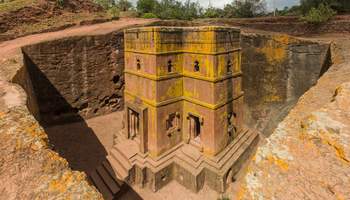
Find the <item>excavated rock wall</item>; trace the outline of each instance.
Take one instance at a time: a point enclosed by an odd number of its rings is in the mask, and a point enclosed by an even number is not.
[[[116,32],[105,35],[73,37],[50,41],[28,46],[22,48],[24,56],[25,66],[15,80],[21,84],[27,91],[30,97],[28,105],[35,116],[42,122],[49,124],[68,122],[75,120],[85,119],[119,110],[123,108],[123,89],[124,83],[123,79],[124,61],[124,55],[123,32]]]
[[[342,39],[330,38],[336,42],[332,52],[336,54],[331,56],[334,63],[330,68],[318,81],[316,85],[306,92],[269,138],[259,147],[255,156],[249,167],[237,199],[260,199],[283,199],[287,200],[310,199],[350,199],[350,119],[350,100],[350,62],[349,58],[350,38],[343,35]]]
[[[245,93],[245,102],[247,106],[246,111],[247,123],[252,127],[256,128],[268,136],[288,112],[300,96],[316,83],[319,78],[329,67],[329,44],[300,39],[286,35],[267,33],[263,32],[247,33],[242,34],[241,44],[242,48],[243,89]]]

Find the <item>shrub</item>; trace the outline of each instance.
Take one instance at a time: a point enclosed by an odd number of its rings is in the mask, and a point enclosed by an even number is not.
[[[118,8],[119,7],[113,6],[112,7],[108,9],[108,15],[112,17],[113,18],[119,18],[119,14],[120,12]]]
[[[63,6],[64,8],[65,1],[66,0],[56,0],[57,5],[62,8]]]
[[[316,8],[320,5],[323,4],[328,5],[334,10],[340,13],[343,13],[350,12],[350,1],[348,0],[300,0],[300,6],[302,13],[302,14],[306,15],[312,8]]]
[[[114,0],[94,0],[95,3],[101,6],[105,9],[107,10],[108,9],[114,6],[115,6],[115,4]]]
[[[198,18],[202,15],[202,9],[199,4],[200,3],[192,2],[189,0],[184,1],[186,2],[182,2],[179,0],[160,0],[158,4],[156,5],[155,10],[154,12],[157,13],[157,16],[162,19],[172,19],[189,20],[193,19]]]
[[[255,17],[263,15],[266,11],[266,2],[263,0],[234,0],[232,3],[225,5],[224,9],[224,13],[225,17],[229,17],[248,18]]]
[[[120,11],[128,11],[131,7],[132,9],[132,3],[127,0],[118,0],[120,1],[116,1],[116,6],[118,7]]]
[[[223,10],[219,8],[211,7],[207,7],[209,8],[205,9],[203,16],[203,17],[208,18],[218,18],[223,16]]]
[[[157,15],[156,15],[153,13],[146,13],[144,14],[143,14],[142,18],[148,19],[157,18],[158,18]]]
[[[302,17],[302,19],[309,23],[314,24],[319,24],[324,23],[330,20],[336,13],[329,5],[324,4],[320,4],[317,8],[313,7],[306,15],[307,16]]]
[[[141,13],[150,13],[154,12],[155,8],[156,7],[158,3],[157,0],[138,0],[137,5],[137,11]]]

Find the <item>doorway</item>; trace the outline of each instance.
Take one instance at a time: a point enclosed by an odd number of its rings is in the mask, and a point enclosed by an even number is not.
[[[188,126],[189,133],[191,140],[198,144],[202,143],[201,142],[201,122],[200,117],[191,114],[190,113],[188,117],[189,123],[189,128]]]
[[[148,109],[145,107],[140,106],[128,103],[126,103],[126,115],[127,127],[126,125],[127,131],[127,138],[133,140],[138,143],[140,148],[140,152],[145,153],[148,151]]]
[[[135,137],[139,136],[140,122],[140,118],[139,113],[129,108],[128,111],[128,128],[129,138],[132,139],[137,138]]]

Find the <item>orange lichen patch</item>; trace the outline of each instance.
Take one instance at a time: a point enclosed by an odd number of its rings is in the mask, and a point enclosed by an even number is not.
[[[284,171],[287,171],[289,168],[289,166],[287,162],[281,159],[271,155],[270,155],[268,156],[267,157],[267,158],[269,162],[274,164],[279,167]]]
[[[246,195],[246,191],[247,191],[246,187],[241,185],[239,188],[238,193],[237,191],[237,195],[235,199],[240,200],[244,199],[245,195]]]
[[[265,96],[264,99],[265,102],[275,102],[282,101],[282,97],[277,95],[267,95],[269,96]]]
[[[286,58],[287,57],[286,44],[287,46],[290,42],[290,37],[286,35],[275,35],[272,40],[267,41],[267,42],[263,48],[258,49],[259,52],[264,54],[267,60],[270,64],[279,64],[283,62]]]
[[[57,167],[57,165],[58,163],[63,166],[68,166],[68,162],[63,158],[58,155],[57,153],[50,151],[49,151],[47,155],[48,155],[48,157],[47,162],[46,162],[44,167],[42,168],[46,171],[50,171],[52,168],[53,167]]]
[[[63,193],[66,192],[71,184],[77,181],[82,181],[86,178],[85,177],[82,173],[78,173],[74,174],[70,171],[66,171],[62,176],[57,179],[53,180],[49,183],[49,189],[50,191]]]
[[[329,140],[324,141],[330,146],[333,147],[336,153],[337,157],[341,159],[344,162],[348,164],[350,164],[350,160],[347,158],[346,157],[345,152],[341,145],[339,144],[335,141]]]
[[[33,124],[25,129],[25,131],[31,135],[31,136],[36,137],[34,136],[39,137],[43,139],[46,139],[47,137],[47,135],[45,133],[40,127],[38,123],[33,123]]]
[[[1,112],[0,113],[0,118],[3,118],[6,114],[7,113]]]
[[[302,146],[303,144],[303,150],[308,152],[313,151],[315,151],[319,153],[319,151],[317,147],[313,141],[312,142],[312,137],[308,137],[308,135],[302,132],[298,134],[298,139],[299,139],[303,141]]]
[[[341,194],[335,194],[337,200],[345,200],[345,197]]]
[[[273,37],[274,40],[278,42],[283,44],[288,45],[293,39],[287,35],[277,35]]]
[[[281,63],[285,60],[286,56],[286,51],[284,47],[281,47],[275,44],[274,45],[274,41],[268,41],[265,47],[264,47],[257,51],[264,54],[267,60],[270,64],[277,64]]]
[[[349,165],[350,163],[350,161],[346,156],[344,149],[341,144],[340,144],[335,140],[329,137],[326,132],[325,132],[321,130],[319,133],[321,141],[325,144],[331,147],[335,150],[336,156],[343,162]]]

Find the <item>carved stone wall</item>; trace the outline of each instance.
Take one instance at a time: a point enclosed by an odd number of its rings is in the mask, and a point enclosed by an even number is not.
[[[267,33],[250,33],[244,32],[242,36],[241,44],[242,48],[243,89],[245,93],[245,103],[250,113],[247,114],[246,123],[257,128],[266,135],[269,135],[271,132],[295,104],[299,97],[307,91],[311,87],[316,84],[319,78],[328,68],[331,63],[327,63],[330,59],[329,44],[327,43],[314,42],[310,40],[305,40],[286,35]]]
[[[51,124],[83,118],[88,118],[112,112],[122,108],[123,104],[122,92],[124,83],[123,73],[124,67],[123,35],[121,31],[104,35],[77,37],[73,37],[50,41],[24,47],[23,50],[26,70],[31,81],[33,90],[36,96],[37,103],[41,121]]]

